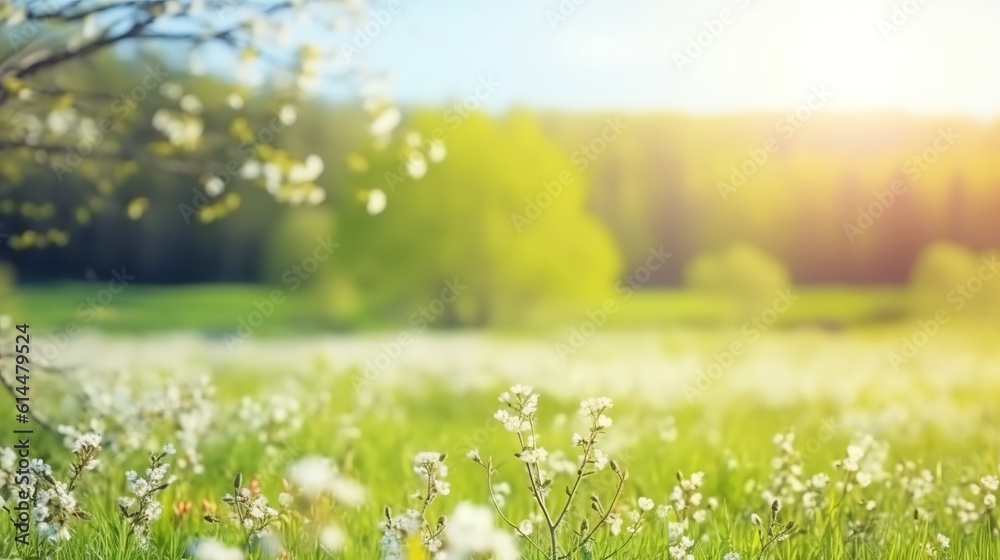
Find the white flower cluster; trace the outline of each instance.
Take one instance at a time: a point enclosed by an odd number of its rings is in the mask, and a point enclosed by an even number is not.
[[[410,537],[419,531],[424,522],[420,512],[414,509],[408,509],[405,514],[392,517],[390,510],[386,508],[386,520],[379,523],[379,527],[382,533],[380,545],[384,560],[404,560],[406,556],[406,544]]]
[[[71,490],[83,472],[96,469],[100,465],[100,461],[97,457],[98,453],[102,450],[102,435],[93,431],[82,435],[75,441],[72,450],[75,456],[75,459],[69,468],[71,476],[69,487]]]
[[[936,543],[925,543],[924,548],[925,553],[930,557],[935,558],[938,556],[939,552],[946,553],[950,548],[950,539],[942,534],[938,533],[936,537]]]
[[[447,520],[441,516],[433,526],[427,522],[426,515],[430,504],[440,495],[450,494],[450,484],[443,480],[448,474],[448,468],[444,461],[448,454],[431,451],[418,453],[414,459],[414,472],[420,476],[424,488],[413,493],[410,498],[419,504],[416,509],[409,509],[404,515],[392,517],[390,508],[385,509],[385,520],[379,524],[383,534],[381,545],[386,558],[398,558],[409,536],[419,534],[424,551],[432,555],[438,554],[443,545],[441,536],[446,528]]]
[[[495,560],[515,560],[521,557],[512,535],[495,527],[493,511],[487,507],[461,502],[450,517],[445,534],[443,554],[443,560],[463,560],[475,557],[491,558]]]
[[[279,451],[278,445],[292,438],[301,428],[303,424],[303,416],[301,404],[298,399],[290,396],[277,394],[264,401],[259,401],[245,395],[241,400],[237,414],[239,434],[256,434],[257,439],[265,445],[265,452],[272,456]]]
[[[152,121],[153,128],[163,134],[171,144],[185,150],[192,151],[198,148],[204,129],[204,121],[200,116],[183,110],[179,111],[165,108],[160,108],[153,114]]]
[[[215,415],[214,388],[205,375],[192,374],[179,371],[167,384],[144,387],[136,382],[142,377],[134,374],[130,379],[118,369],[98,380],[84,372],[70,376],[77,383],[76,396],[82,408],[77,412],[87,420],[78,424],[66,424],[58,426],[67,447],[74,450],[83,437],[92,432],[103,433],[102,444],[116,455],[124,455],[135,451],[155,436],[155,432],[161,427],[171,429],[180,451],[176,464],[179,468],[190,469],[196,473],[203,472],[199,450],[202,441],[211,431]]]
[[[708,511],[702,507],[703,500],[710,510],[717,506],[717,501],[713,499],[705,500],[700,490],[704,482],[705,472],[698,471],[685,478],[682,472],[677,473],[678,482],[673,488],[669,497],[670,507],[676,514],[679,521],[687,528],[689,522],[702,523],[707,519]]]
[[[137,472],[132,470],[126,472],[126,479],[131,496],[118,497],[119,512],[129,525],[131,533],[141,548],[148,548],[149,542],[149,525],[161,517],[163,509],[158,500],[158,494],[164,490],[174,481],[174,477],[168,477],[169,463],[165,463],[164,459],[169,455],[177,453],[172,444],[166,444],[159,453],[150,456],[150,464],[145,473],[145,477],[139,476]]]
[[[923,468],[913,461],[907,460],[895,466],[896,475],[904,492],[906,493],[914,507],[918,508],[921,515],[928,514],[923,508],[926,498],[935,491],[935,477],[929,469]]]
[[[983,500],[984,507],[989,511],[991,511],[996,508],[997,500],[996,494],[1000,488],[1000,479],[995,475],[986,475],[979,480],[984,493]]]
[[[287,202],[293,205],[307,204],[315,205],[325,201],[326,191],[314,184],[324,170],[325,164],[318,154],[311,154],[301,161],[296,161],[282,151],[280,156],[267,161],[251,158],[244,162],[240,169],[240,177],[246,180],[261,182],[265,190],[281,202]],[[290,109],[283,110],[286,114]]]
[[[109,375],[104,375],[98,380],[88,372],[74,372],[68,375],[74,386],[75,400],[81,404],[77,414],[85,421],[71,425],[60,425],[56,428],[64,437],[64,443],[71,450],[80,438],[91,431],[103,434],[102,444],[116,455],[135,451],[147,437],[148,419],[158,414],[153,411],[145,409],[143,405],[144,399],[138,395],[122,370],[112,370]],[[149,402],[155,403],[161,400],[157,394],[157,398],[148,398]]]
[[[332,555],[343,548],[347,538],[346,534],[339,526],[332,524],[327,524],[320,529],[318,536],[318,540],[320,545],[327,553]]]
[[[25,469],[19,471],[16,453],[11,448],[0,449],[0,507],[6,501],[4,493],[14,501],[27,501],[30,505],[30,515],[36,531],[41,539],[50,542],[68,541],[71,537],[70,524],[74,519],[89,518],[89,514],[79,507],[73,491],[81,474],[97,465],[96,455],[100,451],[101,435],[89,434],[81,438],[76,448],[76,459],[70,467],[71,478],[67,483],[54,478],[52,468],[41,459],[29,459]]]
[[[539,395],[532,392],[532,386],[515,385],[510,390],[501,394],[498,400],[505,406],[494,414],[494,418],[500,422],[508,432],[522,433],[530,430],[537,408]]]
[[[613,511],[608,514],[606,522],[610,533],[614,536],[617,536],[621,534],[622,527],[624,520],[620,512]]]
[[[256,493],[245,487],[237,486],[232,494],[226,494],[222,497],[222,501],[230,505],[229,520],[235,525],[241,527],[250,538],[257,538],[261,537],[270,524],[278,518],[279,512],[268,504],[268,499],[261,493]]]
[[[646,497],[639,497],[636,502],[636,507],[634,508],[623,506],[620,511],[612,512],[609,516],[609,530],[614,536],[620,535],[625,518],[629,519],[629,525],[624,529],[627,533],[632,534],[640,532],[646,523],[647,519],[646,514],[656,508],[654,501]]]
[[[613,403],[611,399],[607,397],[593,397],[581,402],[579,413],[582,417],[592,419],[595,426],[602,429],[609,428],[612,424],[612,420],[604,414],[613,407]]]
[[[828,474],[819,473],[809,477],[805,476],[800,454],[795,447],[795,433],[789,432],[776,434],[772,440],[778,451],[771,463],[772,470],[769,481],[762,495],[765,504],[770,505],[777,500],[785,506],[793,507],[798,504],[807,518],[812,519],[827,503],[826,490],[829,480]]]
[[[614,405],[608,397],[589,398],[580,403],[579,415],[590,422],[585,435],[574,433],[571,439],[572,446],[582,448],[578,463],[573,464],[561,450],[551,454],[538,443],[540,439],[536,431],[536,415],[539,397],[530,386],[516,385],[500,395],[499,400],[504,406],[493,415],[509,432],[516,434],[519,450],[514,454],[525,464],[529,482],[529,489],[537,507],[528,517],[516,524],[501,515],[506,523],[538,550],[542,550],[531,536],[537,523],[545,528],[539,533],[547,536],[552,552],[558,548],[559,531],[570,516],[580,516],[574,507],[583,480],[609,467],[617,477],[616,488],[610,503],[605,506],[597,494],[591,494],[590,508],[597,512],[598,518],[593,528],[585,518],[580,529],[575,532],[578,542],[568,558],[578,550],[592,555],[596,531],[606,527],[613,537],[621,534],[626,515],[630,521],[627,531],[633,535],[640,531],[646,513],[656,507],[652,501],[644,497],[637,502],[637,510],[617,503],[629,473],[595,446],[598,440],[613,423],[607,413]],[[497,472],[490,457],[485,462],[477,449],[467,452],[468,457],[486,470],[492,503],[499,510],[505,505],[504,483],[494,484],[493,477]],[[568,499],[557,509],[549,500],[554,478],[558,473],[576,477],[564,487]],[[566,422],[565,416],[556,418],[555,425],[561,428]],[[620,547],[628,545],[628,539]]]
[[[526,447],[518,454],[518,458],[527,463],[537,465],[546,463],[549,456],[548,451],[543,447],[537,446],[538,436],[529,436],[526,440]]]
[[[405,146],[407,151],[403,166],[407,175],[415,180],[420,180],[426,175],[430,163],[439,163],[444,160],[447,151],[444,142],[438,139],[426,141],[418,132],[412,131],[405,135]]]
[[[357,482],[341,473],[329,458],[312,456],[303,458],[291,464],[286,471],[291,484],[309,500],[315,500],[323,496],[327,496],[342,505],[349,507],[358,507],[365,501],[365,489]]]
[[[74,454],[87,454],[101,449],[102,438],[99,433],[91,432],[80,436],[79,436],[74,443],[72,450]],[[93,464],[88,470],[95,468],[97,466]]]
[[[215,388],[210,382],[208,376],[200,375],[195,382],[186,383],[181,386],[171,384],[166,389],[164,397],[160,402],[159,414],[171,422],[179,449],[177,461],[178,467],[191,470],[199,474],[204,471],[199,450],[201,442],[211,432],[215,414]]]
[[[986,475],[979,478],[978,482],[952,487],[945,501],[945,513],[954,516],[966,533],[971,534],[983,519],[993,519],[997,503],[997,494],[1000,489],[1000,478],[996,475]],[[994,529],[995,534],[1000,530]]]
[[[241,549],[226,546],[225,544],[214,539],[202,539],[193,543],[189,548],[190,555],[195,560],[244,560],[244,555]]]
[[[609,463],[610,459],[602,450],[596,447],[597,440],[612,424],[611,418],[605,413],[613,407],[613,401],[607,397],[593,397],[580,402],[579,415],[583,418],[589,420],[588,435],[584,437],[578,433],[574,433],[571,438],[571,445],[583,448],[583,454],[579,457],[583,468],[595,472],[603,470]]]
[[[419,475],[426,484],[426,496],[421,496],[425,501],[430,502],[438,495],[448,495],[450,492],[450,484],[443,479],[448,476],[448,467],[444,462],[446,454],[435,452],[422,452],[417,454],[414,460],[414,472]]]
[[[66,484],[60,481],[53,481],[45,488],[40,488],[36,491],[31,515],[36,524],[36,529],[40,536],[51,541],[68,541],[71,537],[69,526],[70,518],[79,512],[76,500]],[[44,478],[49,478],[50,469],[46,466],[36,465],[39,470],[34,470]]]
[[[866,488],[874,482],[883,482],[889,479],[889,475],[884,469],[884,464],[888,454],[888,445],[878,441],[871,434],[864,434],[847,447],[847,457],[834,463],[835,468],[844,472],[847,480],[837,483],[837,489],[846,489],[848,493],[856,487]]]
[[[670,557],[675,560],[695,560],[692,551],[696,542],[683,534],[676,544],[669,546],[668,550]]]

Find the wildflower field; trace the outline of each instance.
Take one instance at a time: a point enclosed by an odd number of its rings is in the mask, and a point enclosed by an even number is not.
[[[222,342],[188,335],[80,336],[60,356],[61,366],[38,363],[32,372],[32,431],[27,467],[14,440],[0,452],[0,489],[10,521],[0,525],[4,558],[187,558],[211,560],[246,558],[435,558],[830,559],[998,558],[1000,547],[997,523],[1000,357],[993,331],[957,325],[939,333],[902,364],[889,359],[913,333],[906,325],[832,332],[814,329],[774,331],[754,340],[739,357],[727,354],[740,333],[717,329],[598,334],[568,360],[559,357],[549,339],[484,334],[421,334],[400,345],[398,336],[359,336],[253,340],[231,353]],[[23,510],[31,528],[26,544],[18,544],[16,521]],[[3,416],[4,432],[24,427]]]
[[[598,1],[222,0],[0,0],[0,560],[1000,560],[1000,78],[997,0]]]

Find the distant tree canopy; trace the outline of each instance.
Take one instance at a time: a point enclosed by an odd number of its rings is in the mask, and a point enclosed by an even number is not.
[[[975,273],[978,266],[978,258],[975,252],[965,247],[951,243],[939,242],[930,246],[921,254],[914,267],[911,279],[911,286],[914,291],[930,299],[937,299],[943,301],[945,294],[955,286],[963,282]]]
[[[344,297],[364,291],[371,311],[384,315],[405,312],[403,319],[434,301],[450,286],[459,286],[459,292],[441,313],[439,324],[471,324],[502,323],[559,303],[576,304],[604,295],[613,285],[621,265],[610,233],[587,209],[588,189],[584,178],[569,163],[567,156],[548,142],[533,118],[518,111],[500,120],[475,113],[463,121],[448,120],[433,112],[422,112],[412,119],[413,132],[406,141],[420,148],[420,159],[408,159],[402,167],[394,166],[395,154],[374,151],[358,159],[360,183],[370,186],[362,195],[366,205],[343,205],[336,224],[337,238],[348,240],[334,254],[335,289]],[[406,177],[410,174],[422,175],[425,158],[436,165],[419,184]]]
[[[688,286],[742,299],[749,302],[767,301],[774,297],[776,291],[790,287],[792,280],[785,265],[757,248],[746,244],[738,244],[719,252],[701,254],[690,261],[685,270],[685,279]]]
[[[941,312],[946,313],[946,317],[961,316],[991,320],[996,320],[1000,314],[1000,253],[993,251],[978,253],[960,245],[940,241],[930,246],[922,253],[913,270],[910,285],[911,311],[914,316],[924,319],[931,319]]]
[[[133,220],[142,217],[159,202],[165,188],[187,192],[180,214],[185,221],[209,222],[233,212],[241,203],[240,191],[252,188],[289,205],[316,205],[326,200],[327,190],[319,184],[326,165],[322,157],[307,146],[294,151],[275,138],[298,120],[298,113],[311,92],[330,83],[331,79],[358,81],[371,122],[370,131],[379,146],[388,146],[402,115],[377,86],[377,77],[356,66],[350,32],[360,33],[367,16],[365,3],[336,0],[70,0],[0,0],[0,122],[0,184],[51,184],[47,197],[22,196],[17,203],[3,202],[0,212],[28,222],[11,236],[8,244],[16,249],[66,245],[73,230],[107,207],[117,208]],[[158,176],[181,177],[136,190],[125,185],[142,170],[154,170]],[[205,77],[209,66],[233,70],[232,82]],[[303,37],[335,37],[346,40],[311,44]],[[122,58],[126,47],[138,47],[141,54],[129,61]],[[189,65],[176,64],[186,56]]]
[[[87,157],[59,181],[50,164],[67,160],[67,154],[23,147],[0,150],[0,235],[0,258],[16,265],[19,280],[82,279],[87,268],[102,272],[125,265],[145,282],[166,283],[230,281],[258,282],[269,277],[263,257],[285,221],[294,222],[300,205],[317,209],[330,220],[381,218],[423,207],[394,199],[448,160],[466,123],[453,132],[456,112],[440,127],[447,135],[438,143],[426,129],[415,147],[412,135],[396,131],[388,142],[372,141],[372,133],[390,125],[408,129],[416,110],[370,112],[368,102],[337,105],[322,97],[305,101],[279,79],[252,89],[221,77],[195,76],[183,62],[183,48],[166,53],[150,39],[146,50],[104,49],[53,72],[37,74],[32,85],[129,94],[151,66],[171,71],[170,80],[150,93],[95,150],[143,150],[138,159]],[[662,245],[673,256],[644,287],[683,284],[686,265],[702,254],[740,242],[750,243],[783,262],[802,284],[904,284],[924,248],[943,239],[980,251],[1000,246],[994,211],[1000,206],[1000,160],[992,156],[1000,137],[1000,126],[955,118],[905,117],[897,115],[819,115],[726,202],[715,186],[775,122],[771,115],[703,116],[668,114],[622,115],[623,132],[599,152],[589,149],[613,115],[532,113],[569,168],[588,184],[587,208],[612,234],[627,271],[642,265],[649,247]],[[196,152],[162,155],[145,149],[171,142],[154,124],[158,111],[197,107],[188,95],[201,102],[204,130]],[[942,124],[968,131],[966,138],[918,178],[908,176],[901,163],[924,150]],[[18,93],[0,105],[0,138],[15,133],[7,124],[18,121],[14,103],[56,106],[52,96]],[[531,218],[548,195],[539,193],[507,217],[529,236],[540,223]],[[29,107],[34,128],[47,143],[65,123]],[[76,96],[72,103],[114,117],[114,100]],[[324,193],[283,184],[287,177],[314,174],[322,161],[322,174],[312,183]],[[469,184],[468,213],[479,215],[495,198],[472,195],[478,187]],[[246,122],[256,133],[246,145],[229,134],[230,125]],[[347,302],[363,286],[340,277],[337,290]],[[883,209],[883,190],[901,180],[906,190]],[[491,157],[511,157],[506,150],[482,148],[477,156],[487,168]],[[291,124],[274,136],[266,125],[279,115]],[[197,165],[194,175],[173,170],[176,161]],[[65,131],[71,136],[88,125],[77,107],[77,125]],[[557,215],[558,203],[541,213],[545,220]],[[845,223],[859,229],[851,238],[844,234]],[[508,166],[523,166],[534,160],[509,160]],[[386,275],[392,272],[393,260],[382,261]],[[448,117],[449,101],[436,109]],[[237,173],[224,175],[230,162]],[[55,20],[45,27],[57,34]]]
[[[0,296],[4,297],[5,301],[9,301],[9,297],[11,296],[15,282],[15,272],[13,267],[8,263],[0,261]]]

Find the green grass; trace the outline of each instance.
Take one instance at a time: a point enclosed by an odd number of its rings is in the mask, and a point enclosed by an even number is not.
[[[95,282],[25,286],[15,293],[14,312],[40,330],[61,331],[73,323],[110,332],[133,333],[185,330],[219,334],[235,330],[238,319],[254,311],[254,301],[267,299],[270,287],[255,285],[221,284],[181,286],[130,286],[93,314],[90,303],[105,286]],[[842,287],[809,287],[794,290],[802,298],[778,319],[781,325],[813,324],[843,327],[897,319],[905,315],[904,296],[900,289],[889,287],[846,288]],[[683,290],[637,291],[628,301],[617,299],[621,309],[609,318],[608,327],[613,329],[660,328],[681,325],[714,326],[729,320],[733,303],[714,295]],[[314,298],[301,291],[289,297],[254,334],[267,336],[329,329],[333,326],[316,314]],[[546,324],[533,326],[542,329],[578,322],[587,310],[583,309],[550,316]],[[368,328],[391,328],[399,326],[368,321]]]
[[[418,451],[446,451],[452,492],[431,504],[428,519],[450,514],[459,502],[488,503],[484,471],[464,456],[471,446],[494,458],[499,478],[514,488],[504,512],[514,521],[529,517],[532,504],[513,437],[491,419],[498,390],[458,394],[437,385],[419,385],[413,390],[382,390],[361,400],[345,378],[334,381],[323,370],[296,380],[304,407],[302,428],[276,442],[276,453],[270,456],[256,434],[233,417],[236,396],[249,393],[264,398],[273,393],[275,372],[216,371],[219,390],[216,420],[201,447],[206,468],[202,475],[177,469],[178,481],[163,493],[164,517],[153,526],[153,547],[141,552],[128,538],[113,501],[125,492],[124,471],[142,468],[146,461],[141,451],[116,455],[106,451],[102,470],[86,473],[76,495],[94,518],[73,522],[74,539],[51,554],[51,558],[151,559],[184,557],[185,546],[198,536],[211,536],[235,546],[243,541],[239,529],[203,522],[200,504],[204,498],[220,505],[236,473],[259,478],[263,492],[275,503],[287,463],[306,455],[332,456],[346,474],[366,485],[369,500],[359,509],[327,508],[307,514],[334,518],[348,533],[348,547],[333,558],[379,558],[379,523],[384,505],[399,513],[408,505],[408,494],[422,487],[410,462]],[[716,497],[721,505],[687,533],[695,538],[694,558],[717,559],[734,550],[744,558],[757,558],[759,548],[749,519],[752,512],[766,518],[768,507],[758,488],[748,489],[749,483],[766,484],[776,450],[770,436],[794,426],[802,455],[803,478],[824,471],[835,482],[843,477],[830,464],[842,457],[855,432],[843,423],[830,432],[828,420],[843,412],[843,405],[818,397],[810,402],[773,408],[744,399],[667,407],[619,398],[610,413],[615,422],[601,447],[631,472],[620,504],[633,508],[640,495],[665,504],[679,472],[705,471],[704,498]],[[796,560],[842,558],[911,560],[927,557],[922,548],[940,532],[951,538],[951,550],[941,557],[977,560],[997,557],[1000,536],[990,535],[986,520],[973,524],[968,534],[944,507],[952,487],[963,493],[970,482],[987,473],[996,474],[1000,431],[993,406],[1000,394],[962,394],[956,403],[979,422],[957,435],[946,417],[934,423],[883,429],[877,436],[892,445],[884,466],[891,478],[842,497],[833,487],[824,493],[828,502],[813,519],[805,519],[794,504],[786,504],[779,519],[796,521],[802,532],[768,550],[764,558]],[[569,445],[578,401],[543,393],[535,427],[547,448],[577,455]],[[905,460],[912,460],[934,472],[939,482],[919,507],[934,517],[917,521],[893,466]],[[618,558],[667,559],[667,522],[654,519]],[[315,559],[331,557],[315,547],[314,525],[287,516],[279,525],[294,558]],[[596,492],[607,505],[615,477],[608,468],[583,483],[581,506],[568,516],[569,526],[579,526],[585,515],[594,523],[587,497]],[[58,439],[42,432],[34,438],[35,453],[51,460],[59,477],[70,456]],[[153,426],[147,440],[152,446],[174,439],[168,420]],[[0,525],[0,554],[15,557],[10,523]],[[872,532],[863,538],[847,535],[850,519],[870,519]],[[665,441],[659,433],[667,416],[673,417],[679,432],[675,441]],[[195,503],[192,514],[179,519],[170,510],[178,499]],[[601,531],[597,553],[623,542]],[[562,488],[572,477],[558,477],[551,502],[562,503]],[[348,437],[341,427],[357,428],[360,438]],[[870,500],[878,504],[871,514],[859,503]],[[524,558],[541,558],[522,545]],[[567,547],[574,540],[567,534],[561,545]]]
[[[902,313],[904,295],[895,289],[802,289],[801,300],[779,319],[782,325],[750,346],[753,354],[692,403],[658,379],[614,400],[613,424],[599,446],[630,472],[618,507],[634,510],[641,495],[666,505],[679,473],[705,472],[702,504],[715,497],[720,505],[687,529],[696,559],[716,560],[733,551],[743,559],[824,560],[833,558],[911,560],[929,558],[924,549],[940,532],[952,541],[937,557],[976,560],[1000,557],[995,510],[987,513],[969,486],[1000,469],[1000,424],[995,403],[1000,401],[995,330],[953,323],[901,371],[892,371],[884,358],[914,326],[888,322]],[[42,552],[51,559],[182,559],[193,540],[209,536],[236,547],[245,539],[237,527],[203,521],[202,500],[214,503],[223,518],[227,508],[221,501],[237,473],[259,481],[263,493],[275,504],[289,465],[305,456],[323,455],[367,489],[367,499],[359,509],[327,504],[306,506],[301,499],[275,523],[293,559],[380,559],[378,526],[387,505],[395,514],[412,505],[408,496],[423,485],[413,471],[413,456],[422,451],[446,452],[451,493],[434,501],[426,515],[431,523],[463,502],[487,505],[490,499],[484,470],[464,456],[471,447],[494,459],[497,481],[508,481],[513,491],[502,511],[516,523],[535,512],[515,438],[492,419],[501,387],[459,390],[412,371],[398,384],[384,380],[358,390],[356,371],[335,370],[316,356],[287,355],[287,366],[274,369],[240,361],[206,362],[178,372],[157,370],[153,357],[137,356],[136,369],[119,378],[117,372],[85,370],[67,374],[34,373],[33,406],[52,422],[83,426],[93,417],[105,422],[101,469],[85,473],[73,494],[92,518],[72,521],[73,540]],[[169,441],[178,444],[178,414],[166,385],[182,394],[193,385],[193,370],[206,367],[217,392],[209,401],[213,417],[199,444],[204,473],[173,465],[177,480],[159,497],[165,513],[152,527],[152,547],[139,549],[117,512],[116,497],[126,495],[125,471],[144,469],[148,452]],[[89,326],[116,333],[192,330],[215,333],[229,330],[267,290],[252,286],[205,286],[169,288],[137,286],[120,294]],[[673,356],[700,355],[703,363],[743,335],[725,326],[729,303],[687,292],[652,292],[634,296],[609,320],[609,330],[653,329],[664,351]],[[799,532],[761,553],[750,515],[768,516],[769,505],[763,497],[778,451],[771,436],[794,430],[802,466],[800,481],[820,472],[832,478],[814,517],[807,517],[798,503],[785,503],[779,521],[795,521]],[[534,427],[544,447],[574,460],[580,451],[570,446],[571,434],[584,431],[576,413],[580,398],[605,379],[582,379],[575,375],[547,381]],[[80,321],[76,307],[97,291],[90,284],[22,289],[17,295],[18,317],[29,317],[34,332],[65,329],[67,321]],[[833,485],[847,476],[833,467],[862,431],[889,445],[882,465],[888,476],[844,495]],[[845,364],[870,366],[843,376],[843,383],[862,384],[863,392],[848,398],[828,388],[805,390],[790,400],[764,398],[781,383],[799,377],[832,376]],[[265,404],[274,395],[292,395],[300,404],[301,427],[281,432],[265,420],[275,417],[267,407],[249,418],[265,425],[257,429],[236,413],[245,395]],[[653,518],[615,559],[669,559],[669,523],[679,518],[676,510],[665,519]],[[595,493],[607,505],[617,477],[607,468],[582,482],[580,506],[569,511],[567,527],[597,522],[588,500]],[[286,303],[256,334],[275,336],[312,331],[319,325],[298,322],[310,312],[307,298]],[[61,437],[36,426],[32,454],[49,462],[62,480],[72,457]],[[908,462],[933,474],[929,494],[914,502],[895,467]],[[572,357],[576,361],[630,354],[632,347],[616,334]],[[331,555],[317,547],[316,528],[331,521],[347,533],[346,549]],[[0,557],[31,557],[31,551],[15,549],[11,523],[0,523]],[[963,526],[950,500],[954,494],[970,501],[981,519]],[[601,529],[592,557],[601,558],[624,541]],[[554,482],[549,507],[560,507],[573,475],[562,474]],[[110,443],[137,426],[143,448],[118,450]],[[755,393],[733,392],[737,375],[755,375]],[[114,397],[98,411],[86,409],[85,384],[93,395]],[[125,413],[137,403],[167,411],[136,416]],[[175,516],[172,507],[181,500],[195,505],[189,515]],[[566,551],[576,542],[571,531],[564,531],[559,546]],[[539,560],[543,557],[522,541],[523,558]],[[2,414],[0,426],[6,434],[14,427],[11,414]],[[536,523],[533,538],[546,549],[545,530]],[[678,429],[675,440],[662,436],[669,420]],[[13,402],[2,395],[0,411],[12,411]],[[856,522],[866,523],[862,537],[850,532]],[[527,340],[555,340],[533,332]],[[468,371],[461,375],[481,379],[484,372]],[[836,328],[794,329],[802,324]]]
[[[14,300],[15,309],[34,327],[48,331],[62,331],[70,323],[111,332],[126,333],[186,330],[213,332],[234,331],[238,318],[254,311],[253,302],[267,298],[269,289],[258,285],[220,284],[166,287],[142,285],[130,286],[113,297],[107,305],[92,305],[87,299],[94,300],[106,285],[95,283],[50,284],[25,287],[16,292]],[[262,334],[277,334],[296,329],[294,318],[305,313],[310,306],[306,297],[289,301],[275,311],[274,319],[264,323],[260,330]]]

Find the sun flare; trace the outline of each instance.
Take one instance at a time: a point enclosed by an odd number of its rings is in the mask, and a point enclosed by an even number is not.
[[[792,68],[799,80],[806,84],[824,83],[834,90],[842,105],[857,106],[883,103],[897,97],[902,81],[902,71],[912,63],[893,43],[891,35],[887,38],[876,23],[882,15],[880,6],[869,3],[850,0],[833,4],[806,3],[802,8],[800,29],[793,41],[789,52]]]

